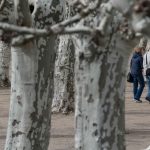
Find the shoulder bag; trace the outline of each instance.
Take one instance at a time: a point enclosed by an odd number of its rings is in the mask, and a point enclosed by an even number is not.
[[[130,72],[128,72],[127,77],[127,82],[132,83],[133,83],[133,77],[131,73],[131,70],[132,60],[131,58],[130,68]]]
[[[147,68],[146,71],[146,76],[150,76],[150,68]],[[148,65],[147,57],[147,53],[146,56],[146,65]]]

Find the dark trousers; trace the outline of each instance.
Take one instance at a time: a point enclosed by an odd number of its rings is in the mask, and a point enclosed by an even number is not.
[[[150,97],[150,76],[146,76],[148,89],[147,96],[149,99]]]
[[[142,94],[145,84],[144,82],[144,78],[142,74],[138,74],[140,75],[133,75],[133,89],[134,99],[139,100],[140,100],[140,98]]]

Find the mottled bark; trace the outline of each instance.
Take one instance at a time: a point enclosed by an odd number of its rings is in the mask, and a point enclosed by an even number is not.
[[[5,0],[5,1],[4,5],[0,11],[1,11],[0,16],[0,21],[4,22],[13,23],[14,23],[14,13],[13,8],[14,10],[14,5],[13,0]]]
[[[8,129],[5,150],[47,150],[49,142],[50,134],[51,106],[51,103],[53,95],[53,78],[55,55],[55,42],[56,36],[50,37],[44,37],[38,38],[34,41],[29,42],[26,44],[12,47],[12,78],[11,97],[10,112]],[[32,23],[33,27],[44,28],[55,23],[61,21],[61,13],[63,10],[63,1],[55,0],[36,0],[34,4],[34,10],[32,14]],[[26,11],[29,12],[27,0],[23,0],[23,3],[17,0],[15,4],[16,16],[16,23],[22,26],[30,26],[31,21],[30,20],[31,17],[29,13],[25,13]],[[27,7],[22,9],[21,10],[22,6]]]
[[[8,129],[5,149],[8,150],[19,150],[28,149],[30,150],[32,148],[32,144],[30,140],[27,136],[30,131],[30,127],[32,122],[31,117],[30,119],[31,114],[34,110],[33,104],[35,100],[35,84],[36,80],[35,79],[36,65],[35,61],[36,57],[36,51],[32,43],[19,47],[12,47],[12,70],[11,91],[11,96],[10,111]]]
[[[4,34],[2,30],[0,30],[0,86],[10,86],[10,75],[9,71],[10,65],[10,47],[8,43],[10,42],[10,34],[11,33],[7,32]],[[1,6],[0,21],[3,22],[10,23],[14,23],[14,19],[13,6],[13,0],[5,0],[2,7]]]
[[[125,142],[124,137],[125,127],[124,112],[125,88],[126,66],[131,49],[134,44],[128,40],[124,39],[124,35],[120,35],[117,25],[119,22],[119,15],[117,20],[112,17],[117,15],[110,9],[105,4],[107,12],[106,10],[97,11],[91,16],[82,23],[93,26],[99,26],[99,22],[110,13],[111,14],[105,27],[105,36],[107,32],[107,36],[101,37],[101,35],[94,36],[93,38],[90,36],[78,36],[75,40],[76,63],[75,64],[75,87],[76,93],[75,97],[76,101],[76,108],[75,113],[76,123],[76,127],[75,146],[76,150],[125,150]]]
[[[125,76],[126,65],[131,48],[134,44],[131,38],[132,34],[124,27],[120,34],[121,27],[119,21],[122,15],[116,15],[112,10],[112,5],[117,8],[125,14],[130,11],[132,5],[128,6],[129,0],[120,1],[116,0],[111,0],[111,4],[105,5],[94,12],[91,16],[81,20],[80,24],[76,27],[80,28],[82,24],[93,28],[98,27],[93,34],[91,30],[92,35],[86,35],[81,34],[75,37],[74,42],[76,49],[76,77],[75,81],[76,85],[76,110],[75,114],[76,118],[76,150],[97,150],[101,149],[110,150],[125,150],[124,137],[124,98]],[[12,47],[12,80],[11,97],[10,114],[6,145],[5,150],[47,150],[49,141],[49,136],[51,112],[51,105],[53,94],[53,81],[55,54],[55,36],[38,38],[23,45],[15,46]],[[48,28],[48,26],[56,23],[62,19],[64,14],[62,7],[64,4],[64,0],[31,0],[32,6],[30,9],[33,18],[32,23],[33,27],[42,28]],[[15,20],[14,22],[21,26],[31,26],[30,16],[28,8],[27,0],[15,0]],[[6,0],[6,14],[1,12],[0,17],[3,21],[7,21],[11,20],[10,13],[13,8],[13,5],[10,10],[8,6],[13,3]],[[93,0],[84,0],[83,3],[78,6],[77,10],[79,11],[86,7],[86,3],[91,6],[96,2]],[[136,26],[137,31],[141,31],[143,28],[143,24],[142,27]],[[81,11],[81,12],[82,15],[87,15]]]
[[[10,58],[11,60],[10,55],[10,48],[9,44],[6,43],[2,41],[0,41],[0,87],[9,87],[10,85],[10,71],[9,73],[10,65]]]
[[[54,95],[52,107],[52,112],[56,113],[57,112],[67,113],[74,110],[74,62],[75,58],[74,53],[74,46],[71,37],[72,36],[66,35],[59,37],[59,44],[56,56],[55,69],[54,83],[55,85],[54,91]],[[68,2],[66,1],[64,16],[65,19],[69,18],[71,14],[71,9]]]
[[[34,97],[35,93],[33,89],[34,89],[34,79],[35,73],[34,69],[33,69],[35,60],[34,57],[35,57],[34,52],[34,45],[31,43],[29,43],[25,45],[21,45],[18,47],[12,47],[11,51],[12,55],[12,77],[11,96],[10,111],[8,127],[5,149],[5,150],[24,149],[27,147],[27,149],[31,149],[31,145],[27,143],[31,142],[26,138],[29,127],[30,121],[29,115],[33,109],[31,104],[32,104]],[[15,0],[14,3],[15,9],[15,14],[19,14],[18,15],[15,21],[18,25],[25,25],[23,26],[29,25],[28,21],[22,21],[26,13],[26,10],[28,13],[28,4],[27,0],[24,1],[24,4],[26,4],[26,6],[24,10],[19,10],[16,8],[21,8],[22,7],[21,3],[22,1]],[[26,17],[28,17],[30,23],[30,21],[31,17],[29,13]],[[32,91],[32,95],[31,93],[30,95],[28,90]],[[28,104],[30,104],[30,109],[28,108],[29,106]],[[32,67],[28,67],[30,64]],[[28,75],[27,74],[27,70],[28,72],[29,70]],[[20,21],[20,23],[17,22]]]
[[[36,100],[34,104],[35,111],[32,113],[31,118],[33,121],[31,128],[32,131],[33,129],[34,139],[31,133],[28,134],[30,141],[35,142],[33,149],[38,150],[42,149],[45,150],[48,148],[49,140],[50,136],[51,118],[51,105],[53,96],[54,86],[54,74],[55,52],[55,43],[56,37],[54,36],[50,36],[52,37],[38,38],[36,39],[36,43],[38,50],[38,63],[37,61],[38,66],[36,78],[37,82],[35,86],[36,96]],[[33,14],[34,22],[34,26],[40,28],[45,28],[58,22],[62,20],[63,10],[64,1],[60,0],[50,0],[52,1],[47,0],[43,1],[44,0],[38,0],[35,6],[36,12],[34,9]],[[35,124],[38,120],[39,123],[35,125]]]
[[[52,107],[52,111],[55,113],[56,112],[60,112],[67,113],[74,110],[74,58],[74,47],[70,36],[66,35],[60,37],[60,41],[58,51],[56,56],[55,71],[55,89],[53,101]]]

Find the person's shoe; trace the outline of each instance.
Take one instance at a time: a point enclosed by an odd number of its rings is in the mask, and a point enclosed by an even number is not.
[[[146,99],[150,104],[150,98],[149,97],[145,97],[145,101]]]
[[[142,103],[142,100],[139,100],[135,99],[133,100],[137,103]]]

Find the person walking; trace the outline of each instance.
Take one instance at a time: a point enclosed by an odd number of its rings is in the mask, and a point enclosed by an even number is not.
[[[140,100],[143,90],[145,86],[145,84],[143,74],[143,58],[142,54],[144,51],[144,47],[135,47],[134,50],[133,56],[132,56],[130,64],[131,73],[133,77],[133,89],[134,101],[138,103],[140,103],[143,101],[141,100]]]
[[[146,95],[145,99],[150,102],[150,47],[147,47],[146,50],[146,52],[143,57],[143,64],[144,70],[144,74],[146,77],[146,81],[148,88],[147,93],[147,97]]]

